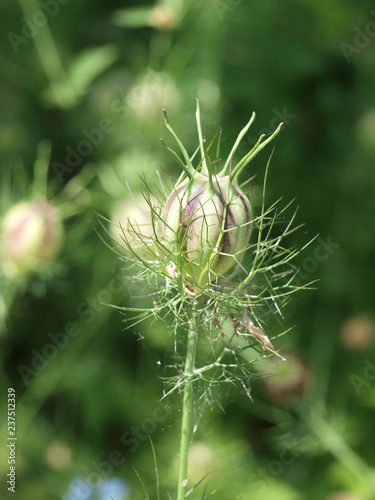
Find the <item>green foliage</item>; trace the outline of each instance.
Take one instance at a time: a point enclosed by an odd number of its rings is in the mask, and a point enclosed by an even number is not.
[[[122,202],[137,201],[146,182],[160,196],[160,177],[171,189],[181,170],[158,139],[167,142],[161,109],[165,108],[190,156],[196,149],[195,98],[200,98],[204,136],[208,142],[220,131],[220,148],[217,158],[229,158],[238,133],[255,110],[257,117],[237,148],[238,160],[250,153],[262,133],[267,140],[282,120],[285,125],[277,140],[264,196],[264,173],[270,151],[261,151],[247,168],[257,225],[250,239],[250,251],[241,264],[247,272],[257,271],[259,290],[271,290],[261,255],[286,260],[290,255],[276,245],[282,235],[294,256],[295,288],[319,279],[316,290],[296,295],[275,315],[273,299],[253,312],[262,320],[260,325],[281,355],[296,354],[308,373],[302,398],[287,387],[272,395],[261,366],[253,363],[259,375],[246,378],[244,358],[227,350],[219,338],[214,353],[209,337],[198,345],[197,358],[207,363],[200,403],[192,416],[197,424],[191,451],[192,498],[233,499],[335,500],[337,491],[372,500],[374,488],[373,415],[375,396],[373,251],[375,240],[373,228],[374,199],[374,71],[373,3],[297,1],[245,2],[228,0],[144,2],[24,1],[2,3],[0,15],[6,21],[1,52],[0,113],[0,218],[14,204],[42,196],[59,208],[66,235],[59,256],[32,276],[13,278],[0,269],[0,300],[2,395],[12,386],[16,390],[17,498],[62,499],[76,477],[98,484],[109,478],[122,478],[130,488],[129,499],[145,499],[135,468],[150,497],[156,499],[158,482],[161,498],[175,498],[180,412],[179,388],[159,401],[179,381],[182,352],[175,353],[175,337],[187,335],[183,328],[170,334],[171,316],[163,314],[136,325],[136,312],[116,310],[103,304],[144,309],[146,298],[123,277],[133,270],[100,241],[102,217],[108,231],[127,224],[117,211]],[[0,459],[1,484],[9,473],[5,395],[0,406],[2,417]],[[276,301],[278,278],[286,279],[281,266],[271,276]],[[237,386],[212,384],[212,373]],[[287,223],[294,217],[294,228],[305,222],[304,228],[292,233]],[[263,293],[253,290],[252,301],[262,303]],[[231,300],[244,307],[239,289]],[[296,197],[299,209],[295,216],[289,201]],[[300,255],[291,247],[301,248],[319,234]],[[260,231],[265,248],[256,240]],[[277,335],[295,325],[288,335]],[[218,365],[208,369],[223,352]],[[267,352],[254,344],[260,355]]]

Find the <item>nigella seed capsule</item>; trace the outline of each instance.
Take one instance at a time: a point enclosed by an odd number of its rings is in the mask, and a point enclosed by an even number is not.
[[[182,274],[190,286],[201,287],[221,276],[237,263],[245,250],[251,234],[252,226],[252,217],[250,203],[247,197],[237,186],[233,185],[229,176],[215,177],[211,185],[208,176],[197,173],[193,179],[186,179],[178,185],[167,200],[162,216],[162,222],[159,226],[159,239],[164,248],[164,254],[169,251],[171,260],[176,261],[181,256],[180,268]]]
[[[160,258],[167,258],[166,273],[171,277],[171,269],[175,269],[172,275],[173,279],[182,278],[184,287],[193,295],[207,288],[207,285],[223,275],[238,263],[248,245],[252,229],[252,213],[249,200],[238,184],[239,176],[246,166],[280,131],[282,123],[266,140],[264,134],[259,138],[255,146],[236,164],[232,163],[236,150],[255,119],[255,113],[241,131],[220,173],[214,175],[201,127],[199,101],[197,100],[196,116],[201,160],[196,170],[193,166],[192,162],[186,150],[169,123],[166,111],[163,109],[166,126],[175,139],[183,155],[184,161],[161,140],[164,145],[184,171],[161,211],[157,226],[156,245]]]

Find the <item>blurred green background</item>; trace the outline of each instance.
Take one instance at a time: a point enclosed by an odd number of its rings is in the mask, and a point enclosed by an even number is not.
[[[318,233],[319,237],[298,257],[302,281],[319,280],[315,290],[296,294],[285,312],[284,327],[297,325],[287,336],[275,341],[275,347],[293,351],[299,368],[285,384],[275,364],[276,384],[252,383],[252,403],[240,389],[221,391],[222,408],[206,402],[197,411],[197,428],[191,453],[191,474],[193,483],[212,470],[191,498],[202,498],[218,486],[217,499],[344,500],[375,499],[374,411],[375,407],[374,311],[375,183],[375,9],[372,1],[267,0],[166,0],[161,3],[82,0],[7,0],[1,4],[0,103],[1,217],[18,202],[44,197],[58,208],[64,228],[62,248],[52,261],[33,274],[10,276],[3,262],[0,287],[1,355],[1,496],[8,498],[6,475],[9,471],[6,420],[6,396],[8,386],[16,390],[17,482],[15,498],[42,500],[145,499],[135,466],[152,498],[156,498],[156,481],[149,434],[155,446],[161,486],[161,498],[174,497],[180,412],[178,396],[162,400],[164,366],[173,361],[173,338],[165,325],[156,322],[125,331],[122,314],[101,304],[134,305],[117,258],[99,239],[96,212],[117,222],[119,205],[130,200],[127,182],[135,196],[142,191],[142,176],[154,184],[157,169],[177,178],[178,169],[159,142],[161,137],[174,144],[163,123],[161,108],[167,108],[172,124],[191,154],[198,143],[194,119],[196,96],[200,99],[204,132],[209,140],[222,127],[222,155],[228,154],[237,134],[255,110],[257,119],[240,147],[245,154],[261,133],[270,133],[281,120],[286,124],[275,142],[267,195],[270,202],[282,196],[286,202],[297,196],[297,222],[306,224],[289,242],[301,246]],[[262,175],[270,152],[270,146],[249,166],[249,173]]]

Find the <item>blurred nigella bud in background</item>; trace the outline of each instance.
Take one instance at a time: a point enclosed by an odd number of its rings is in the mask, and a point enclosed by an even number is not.
[[[112,222],[109,227],[110,233],[116,242],[120,244],[128,253],[133,252],[142,259],[149,260],[155,259],[154,241],[153,210],[157,211],[157,204],[156,200],[152,198],[148,200],[141,195],[137,195],[134,199],[128,199],[117,202],[113,208],[111,219]]]
[[[56,471],[63,470],[67,468],[71,462],[72,455],[72,451],[70,447],[64,442],[57,439],[53,439],[48,445],[46,449],[45,455],[45,459],[47,464],[51,469]]]
[[[218,466],[217,461],[217,457],[211,447],[203,442],[199,441],[195,443],[193,443],[189,451],[190,475],[192,481],[198,483],[205,474],[209,471],[211,472],[211,476],[213,471],[217,472]]]
[[[160,113],[162,108],[166,108],[175,113],[179,107],[180,103],[180,96],[177,85],[173,79],[167,73],[159,72],[149,69],[135,81],[126,99],[126,103],[133,112],[133,116],[144,124],[160,124]]]
[[[10,275],[26,275],[40,270],[43,266],[56,258],[62,246],[63,234],[63,226],[57,208],[45,200],[39,199],[33,201],[16,204],[7,211],[3,218],[1,226],[1,242],[4,271]]]
[[[267,376],[263,381],[268,398],[275,404],[287,404],[302,397],[309,386],[311,378],[311,374],[306,364],[299,354],[294,352],[284,354],[285,359],[271,357],[264,360],[261,364],[260,372]]]
[[[371,318],[365,315],[360,314],[349,318],[342,324],[340,331],[340,342],[348,351],[364,350],[374,344],[375,338],[375,323]]]

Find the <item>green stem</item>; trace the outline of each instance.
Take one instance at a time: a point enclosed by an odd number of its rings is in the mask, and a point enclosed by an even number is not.
[[[371,499],[375,490],[375,480],[372,469],[362,459],[347,443],[344,438],[324,416],[324,409],[315,403],[314,407],[311,407],[310,414],[307,420],[308,425],[317,438],[321,440],[322,444],[327,451],[331,453],[333,457],[347,469],[348,473],[356,477],[362,489],[362,493],[366,499]]]
[[[184,372],[184,376],[186,377],[186,381],[184,385],[181,428],[179,460],[178,482],[177,493],[177,500],[184,500],[187,482],[188,450],[190,439],[192,416],[193,386],[193,376],[195,368],[195,364],[197,340],[197,318],[195,317],[195,310],[194,310],[188,333],[188,340]]]

